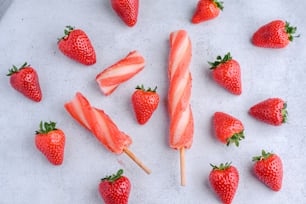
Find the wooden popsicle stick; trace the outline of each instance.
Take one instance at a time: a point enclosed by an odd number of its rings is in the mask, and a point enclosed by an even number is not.
[[[185,149],[183,146],[180,150],[180,164],[181,180],[181,186],[185,186],[186,184],[185,168]]]
[[[123,151],[141,168],[148,174],[152,173],[151,172],[151,170],[142,163],[131,151],[126,148],[123,150]]]

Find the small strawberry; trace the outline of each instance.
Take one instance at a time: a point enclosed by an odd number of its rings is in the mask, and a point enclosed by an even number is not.
[[[286,109],[287,105],[281,98],[269,98],[251,107],[249,110],[250,115],[259,120],[269,124],[277,126],[281,125],[287,121],[287,115],[288,113]]]
[[[124,22],[127,26],[132,27],[137,23],[138,14],[139,4],[139,0],[111,0],[111,4],[113,9],[117,14]]]
[[[208,62],[211,67],[210,69],[212,70],[213,78],[217,83],[226,89],[230,92],[236,95],[240,95],[242,92],[241,77],[241,73],[240,66],[238,62],[232,58],[230,53],[228,53],[222,58],[221,56],[217,56],[216,61],[214,62]]]
[[[92,45],[90,40],[84,31],[79,29],[74,29],[74,27],[70,26],[66,26],[64,33],[66,35],[58,40],[58,47],[61,52],[65,55],[85,65],[91,65],[96,63],[96,54],[93,46]]]
[[[278,191],[282,188],[283,170],[282,161],[278,155],[272,153],[266,152],[262,149],[262,155],[260,156],[253,157],[253,161],[255,161],[255,162],[253,166],[253,170],[257,178],[267,186],[273,190]]]
[[[122,176],[124,170],[120,169],[117,173],[110,176],[108,176],[102,179],[99,185],[99,192],[101,196],[105,203],[106,204],[128,204],[129,195],[131,190],[131,184],[128,178],[124,176]]]
[[[153,89],[149,88],[145,91],[143,84],[142,86],[138,86],[137,85],[136,90],[133,94],[131,99],[134,110],[137,120],[139,124],[145,124],[151,117],[153,113],[157,108],[159,103],[159,96],[156,91],[157,87]]]
[[[49,123],[47,122],[41,122],[40,125],[40,129],[36,131],[35,142],[37,149],[43,153],[49,161],[50,162],[54,165],[61,165],[63,161],[64,157],[65,137],[65,133],[61,130],[56,128],[56,123],[50,121]]]
[[[238,187],[239,179],[239,173],[236,167],[232,166],[231,163],[227,163],[223,164],[223,163],[219,165],[221,166],[217,166],[210,164],[213,168],[210,173],[209,177],[209,181],[211,186],[216,194],[224,204],[228,204],[232,203],[232,201],[235,195],[236,191]]]
[[[294,38],[299,36],[293,36],[297,29],[296,27],[292,27],[288,22],[285,22],[281,20],[274,20],[274,21],[268,23],[268,24],[264,25],[257,30],[253,35],[252,40],[252,42],[255,46],[267,48],[283,48],[287,46]]]
[[[12,87],[30,99],[36,102],[38,102],[42,100],[42,94],[39,82],[39,79],[36,70],[29,65],[25,62],[20,68],[18,68],[14,65],[10,70],[9,68],[9,72],[6,76],[10,76],[10,83]]]
[[[223,9],[223,2],[216,0],[199,0],[197,7],[194,14],[192,18],[192,22],[193,24],[197,24],[202,22],[205,21],[210,20],[217,17],[219,14],[221,9],[222,11]]]
[[[245,138],[244,133],[244,127],[241,121],[234,117],[225,113],[221,112],[216,112],[213,117],[213,122],[216,138],[220,141],[228,146],[232,143],[233,143],[237,146],[239,146],[239,141]]]

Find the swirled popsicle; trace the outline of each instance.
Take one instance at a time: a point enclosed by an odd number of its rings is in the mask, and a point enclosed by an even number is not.
[[[191,41],[186,31],[182,30],[178,30],[170,34],[170,49],[168,69],[168,77],[170,82],[169,86],[168,95],[168,105],[170,120],[170,147],[174,149],[180,150],[181,174],[181,185],[185,185],[185,167],[184,152],[185,148],[190,148],[192,144],[193,139],[194,125],[192,112],[190,103],[192,80],[191,74],[189,70],[189,66],[191,61],[192,51]]]
[[[120,84],[128,80],[144,69],[145,61],[138,51],[131,51],[127,56],[104,70],[96,76],[96,81],[98,84],[102,93],[107,96],[111,94]]]
[[[151,170],[146,167],[132,152],[127,149],[132,144],[132,140],[128,135],[121,131],[111,119],[104,111],[91,106],[89,102],[81,93],[77,92],[75,96],[71,101],[67,102],[64,106],[68,113],[78,122],[84,127],[90,131],[108,150],[116,154],[126,153],[129,157],[133,159],[146,173],[150,174]]]

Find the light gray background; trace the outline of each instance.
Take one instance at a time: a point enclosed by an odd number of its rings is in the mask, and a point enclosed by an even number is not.
[[[7,12],[0,21],[0,104],[0,182],[0,204],[38,203],[75,203],[88,204],[103,203],[97,190],[100,178],[113,173],[122,167],[133,184],[129,203],[164,204],[207,203],[211,204],[220,203],[209,186],[208,177],[211,168],[208,163],[217,164],[230,161],[237,167],[240,173],[240,183],[233,203],[246,204],[256,204],[259,198],[262,204],[281,203],[306,203],[305,148],[305,121],[306,53],[305,2],[298,0],[258,0],[254,1],[236,0],[228,0],[224,2],[224,10],[217,19],[197,25],[189,23],[198,0],[144,0],[140,1],[139,18],[135,28],[126,27],[113,11],[108,0],[79,0],[27,1],[15,0]],[[195,124],[194,142],[192,148],[186,151],[186,171],[187,183],[186,187],[180,187],[179,152],[168,148],[168,135],[167,92],[168,88],[167,67],[169,48],[169,33],[179,29],[184,29],[189,33],[193,48],[193,56],[190,69],[193,77],[193,83],[191,103],[193,109]],[[115,155],[107,151],[92,135],[73,120],[63,108],[64,103],[72,99],[77,91],[82,92],[93,105],[102,109],[113,119],[120,129],[132,137],[133,143],[130,148],[153,172],[148,176],[125,155]],[[146,60],[146,65],[144,70],[119,88],[111,95],[107,97],[102,95],[95,81],[95,75],[125,56],[132,50],[138,50]],[[82,29],[88,34],[95,48],[97,56],[97,64],[87,67],[77,63],[64,56],[57,48],[57,38],[62,36],[65,25],[72,25]],[[34,134],[41,120],[46,121],[54,121],[66,134],[67,139],[64,163],[60,166],[52,166],[36,149],[34,142]],[[253,46],[250,42],[251,35],[262,25],[276,19],[286,20],[297,26],[301,36],[284,49],[264,49]],[[257,180],[251,172],[251,157],[260,153],[261,149],[275,152],[281,156],[284,164],[284,174],[283,187],[280,192],[273,192]],[[212,81],[207,61],[213,61],[217,55],[223,55],[229,51],[241,65],[242,73],[243,93],[239,96],[232,95]],[[27,61],[37,70],[43,94],[43,99],[39,104],[30,101],[10,87],[7,71],[13,64],[20,65]],[[223,111],[240,119],[244,123],[246,138],[239,147],[227,147],[217,141],[213,135],[211,118],[215,111]],[[248,115],[248,110],[253,104],[270,97],[280,97],[288,102],[289,119],[287,124],[280,127],[271,126],[255,120]],[[135,119],[130,100],[131,95],[138,83],[153,87],[157,85],[161,99],[159,107],[149,122],[142,126],[138,125]]]

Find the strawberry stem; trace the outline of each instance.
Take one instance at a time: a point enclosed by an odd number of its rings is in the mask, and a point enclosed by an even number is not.
[[[229,146],[232,142],[233,143],[238,147],[239,147],[239,141],[240,141],[245,138],[244,133],[244,131],[241,131],[241,132],[233,134],[232,137],[231,137],[227,139],[227,144],[225,145]]]
[[[294,38],[300,37],[300,35],[294,36],[292,35],[296,32],[297,28],[297,27],[290,26],[290,23],[286,21],[285,23],[285,27],[286,33],[290,36],[288,37],[290,41],[293,41]]]
[[[268,158],[273,154],[269,152],[267,152],[264,150],[262,150],[262,155],[258,156],[254,156],[252,159],[252,161],[257,161],[264,160]]]
[[[71,32],[75,29],[75,27],[68,25],[67,25],[65,30],[64,31],[64,36],[60,38],[58,38],[58,42],[62,40],[67,38]]]
[[[13,74],[18,72],[22,69],[31,65],[27,64],[27,62],[26,62],[19,68],[14,65],[13,65],[11,69],[9,69],[9,73],[6,75],[9,76],[13,75]]]
[[[119,169],[116,174],[111,175],[101,179],[101,181],[115,182],[117,180],[122,177],[123,171],[123,169]]]
[[[39,130],[36,131],[36,134],[46,134],[51,131],[56,130],[57,130],[56,127],[56,123],[51,121],[49,123],[47,122],[43,122],[41,121],[39,126]]]
[[[141,90],[147,92],[156,92],[157,88],[157,87],[156,85],[154,89],[152,89],[149,87],[146,91],[143,84],[141,86],[137,85],[138,86],[134,89]]]
[[[232,60],[232,56],[231,55],[229,51],[223,58],[219,55],[219,57],[218,55],[215,62],[208,62],[209,65],[211,65],[211,68],[209,69],[214,69],[220,65],[221,64],[225,63],[230,60]]]
[[[287,122],[287,118],[288,112],[286,108],[287,108],[287,103],[284,103],[284,105],[281,111],[281,112],[283,119],[282,123],[286,123]]]
[[[224,170],[228,169],[231,165],[232,162],[227,162],[224,164],[222,163],[218,166],[211,164],[210,165],[213,169],[214,170]]]
[[[223,7],[223,2],[222,1],[214,0],[213,1],[213,3],[221,10],[223,10],[224,6]]]

